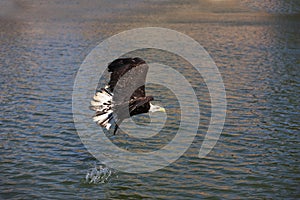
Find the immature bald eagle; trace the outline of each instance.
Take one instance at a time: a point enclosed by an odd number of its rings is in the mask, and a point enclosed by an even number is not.
[[[154,106],[149,102],[155,99],[151,96],[146,96],[145,91],[145,81],[148,70],[148,66],[145,61],[140,58],[121,58],[113,61],[108,67],[108,72],[111,72],[109,84],[95,93],[90,108],[96,112],[93,118],[96,123],[102,127],[105,127],[108,131],[114,124],[114,135],[118,128],[124,119],[143,113],[160,111],[165,112],[165,109],[159,106]]]

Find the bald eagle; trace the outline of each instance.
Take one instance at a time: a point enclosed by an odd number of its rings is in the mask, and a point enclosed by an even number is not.
[[[160,111],[165,113],[165,108],[149,103],[155,99],[151,96],[146,96],[145,89],[145,81],[148,70],[148,66],[144,60],[140,58],[118,58],[108,65],[108,72],[110,72],[110,80],[107,85],[96,92],[91,102],[90,109],[96,112],[92,119],[100,126],[106,128],[109,132],[112,127],[114,127],[113,134],[116,134],[119,126],[124,119],[143,113]]]

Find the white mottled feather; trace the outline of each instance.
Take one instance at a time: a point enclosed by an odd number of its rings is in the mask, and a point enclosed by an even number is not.
[[[111,117],[111,113],[113,113],[112,106],[113,108],[112,99],[112,94],[108,92],[104,89],[103,89],[100,91],[95,93],[95,94],[92,101],[91,99],[91,106],[94,111],[98,112],[102,114],[97,114],[93,117],[93,121],[94,121],[99,125],[106,128],[108,130],[110,129],[113,118]]]
[[[110,111],[109,111],[106,113],[101,115],[95,116],[93,118],[94,121],[98,123],[99,121],[100,123],[106,120],[109,116],[109,114],[113,112],[111,109]]]
[[[91,103],[92,106],[99,106],[99,107],[103,106],[103,103],[101,102],[96,101],[92,100]]]
[[[102,91],[100,92],[96,92],[96,93],[93,98],[94,100],[102,103],[107,102],[111,100],[111,95],[105,92],[106,91]]]

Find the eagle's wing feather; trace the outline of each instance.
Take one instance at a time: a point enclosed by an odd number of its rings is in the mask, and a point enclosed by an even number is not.
[[[148,70],[148,66],[145,61],[139,58],[120,58],[110,63],[108,67],[108,71],[111,72],[110,79],[107,87],[101,89],[94,98],[91,103],[92,104],[91,109],[97,112],[95,113],[94,119],[100,126],[105,127],[108,131],[114,123],[114,135],[117,130],[119,125],[124,119],[128,118],[133,115],[148,112],[150,108],[150,103],[148,103],[154,99],[150,96],[147,97],[145,93],[145,83],[146,77]]]
[[[139,58],[123,58],[113,61],[108,67],[108,71],[111,72],[110,80],[108,84],[109,89],[114,93],[114,102],[121,103],[129,101],[131,99],[142,97],[145,97],[145,83],[146,77],[148,70],[148,66],[145,61]]]

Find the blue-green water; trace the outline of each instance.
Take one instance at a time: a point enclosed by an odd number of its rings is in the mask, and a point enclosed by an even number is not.
[[[300,178],[299,172],[300,88],[300,25],[299,4],[297,0],[285,1],[274,0],[269,2],[245,0],[214,1],[102,1],[28,1],[19,2],[1,1],[0,6],[0,65],[1,69],[0,100],[1,111],[0,122],[0,199],[7,199],[159,199],[199,199],[203,198],[222,199],[295,199],[300,196],[299,190]],[[93,184],[86,183],[85,178],[88,171],[102,162],[96,160],[83,145],[75,129],[72,113],[72,92],[76,73],[85,57],[97,44],[108,37],[125,30],[147,26],[165,27],[184,33],[198,41],[209,53],[217,65],[224,81],[227,95],[227,117],[221,137],[215,147],[206,158],[200,160],[197,156],[210,119],[210,104],[208,90],[201,76],[195,76],[193,71],[181,71],[192,84],[198,97],[201,114],[200,126],[194,142],[185,154],[174,163],[158,171],[142,174],[131,174],[115,171],[105,183]],[[176,128],[178,116],[172,106],[178,107],[173,94],[165,90],[162,101],[172,114],[168,126],[168,132],[172,133],[172,122]],[[120,134],[113,138],[116,143],[122,144],[127,138]],[[159,138],[150,145],[157,147],[165,145],[166,141]],[[150,84],[149,93],[160,89]],[[132,150],[138,151],[140,146],[132,144]]]

